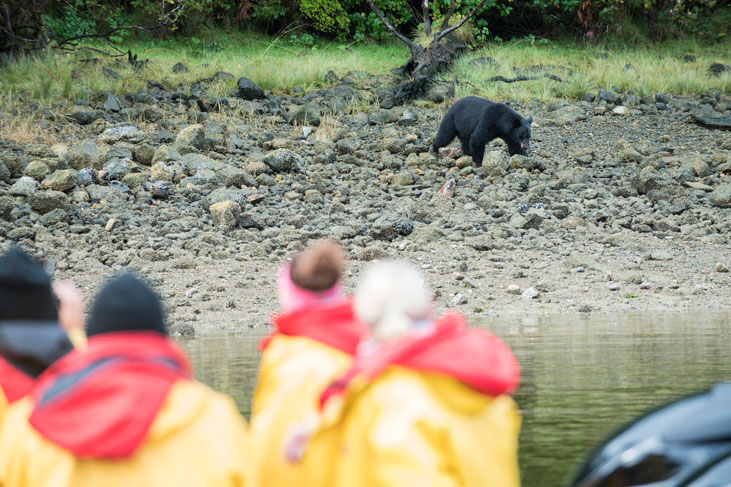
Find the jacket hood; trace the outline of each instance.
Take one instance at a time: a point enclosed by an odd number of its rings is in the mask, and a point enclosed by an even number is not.
[[[72,350],[73,346],[64,330],[54,321],[19,321],[3,321],[0,327],[0,356],[20,371],[32,378],[36,378],[57,360]]]
[[[48,369],[39,379],[32,392],[34,407],[29,419],[31,425],[48,440],[71,451],[80,458],[95,459],[121,459],[130,457],[144,440],[171,387],[176,381],[190,379],[192,372],[187,358],[176,344],[163,335],[155,332],[118,332],[90,336],[86,352],[73,351]]]
[[[265,348],[273,336],[280,334],[291,336],[299,336],[309,338],[342,351],[351,355],[355,354],[358,344],[363,336],[367,333],[367,327],[355,316],[352,297],[341,299],[334,303],[314,305],[306,309],[289,313],[276,315],[272,320],[275,330],[272,336],[265,338],[262,343],[262,348]]]
[[[458,313],[450,313],[436,320],[432,329],[424,334],[412,334],[396,341],[383,344],[366,355],[357,357],[354,365],[346,375],[326,389],[321,398],[322,405],[331,397],[345,391],[349,383],[356,377],[369,381],[373,380],[389,367],[395,365],[418,371],[439,374],[454,378],[482,395],[493,397],[512,393],[518,385],[520,374],[519,366],[510,348],[501,340],[486,330],[475,328],[468,328],[464,316]]]

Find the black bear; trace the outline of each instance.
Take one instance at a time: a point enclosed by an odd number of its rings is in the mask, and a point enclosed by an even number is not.
[[[496,103],[486,99],[473,96],[468,96],[458,101],[448,110],[443,119],[433,145],[434,151],[438,152],[439,148],[446,146],[456,137],[460,139],[464,155],[470,155],[477,166],[481,167],[485,149],[485,145],[495,138],[501,138],[506,142],[510,155],[518,154],[527,155],[527,150],[530,145],[532,117],[526,119],[503,103]]]

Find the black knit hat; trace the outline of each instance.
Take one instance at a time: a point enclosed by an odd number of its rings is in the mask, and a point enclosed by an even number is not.
[[[167,330],[164,322],[162,305],[159,296],[146,284],[132,274],[124,273],[110,280],[97,295],[89,315],[86,325],[86,332],[88,336],[105,333],[124,331],[154,331],[167,335]]]
[[[18,247],[14,246],[0,258],[0,321],[45,321],[51,323],[56,322],[58,318],[56,299],[51,287],[51,281],[49,276],[40,264]]]

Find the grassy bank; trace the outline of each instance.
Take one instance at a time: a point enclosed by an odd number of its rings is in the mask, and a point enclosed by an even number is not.
[[[156,79],[171,88],[224,71],[240,76],[247,76],[265,89],[280,93],[291,93],[297,86],[306,91],[328,85],[324,75],[331,69],[341,76],[349,71],[366,71],[372,73],[386,73],[408,60],[408,49],[401,43],[383,44],[369,43],[345,44],[287,36],[272,38],[248,32],[228,33],[216,32],[215,36],[181,37],[170,40],[147,40],[130,42],[122,48],[132,50],[139,58],[150,60],[140,72],[133,70],[124,57],[111,59],[83,49],[76,54],[49,53],[24,59],[0,68],[0,106],[10,107],[20,99],[45,105],[90,98],[103,89],[123,93],[145,88],[147,79]],[[526,39],[511,42],[495,43],[469,53],[457,61],[452,71],[443,75],[445,79],[460,79],[458,95],[473,93],[499,100],[510,98],[521,100],[533,99],[580,98],[588,91],[616,86],[643,95],[660,92],[690,95],[713,89],[730,91],[730,73],[712,79],[705,74],[710,62],[731,63],[731,41],[706,47],[688,41],[644,46],[584,47],[566,42]],[[522,74],[552,74],[561,78],[561,82],[547,78],[515,83],[487,82],[488,78],[499,75],[510,79],[517,75],[513,68],[519,68]],[[488,64],[475,65],[472,60],[486,57],[494,58],[499,66]],[[172,66],[179,62],[184,63],[190,70],[183,73],[172,73]],[[234,87],[235,82],[217,86],[221,96]],[[104,75],[104,68],[110,68],[120,75],[115,79]],[[684,61],[686,55],[696,56],[695,62]]]

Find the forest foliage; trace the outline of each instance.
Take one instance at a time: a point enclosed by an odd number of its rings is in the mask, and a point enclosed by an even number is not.
[[[69,47],[82,40],[96,35],[114,43],[142,31],[154,36],[166,37],[183,34],[203,27],[233,29],[240,27],[264,29],[270,34],[289,32],[292,39],[306,44],[317,36],[349,41],[384,40],[391,38],[390,33],[364,0],[28,0],[23,2],[0,0],[0,53],[12,53],[49,46]],[[614,37],[643,35],[657,41],[684,35],[711,42],[723,40],[731,18],[728,5],[721,0],[489,0],[466,28],[473,45],[531,35],[539,38],[572,37],[588,42]],[[415,33],[423,22],[419,0],[374,0],[375,4],[392,24],[407,36]],[[429,3],[435,22],[446,15],[451,0],[434,0]],[[479,4],[481,0],[458,0],[453,18],[458,19]]]

